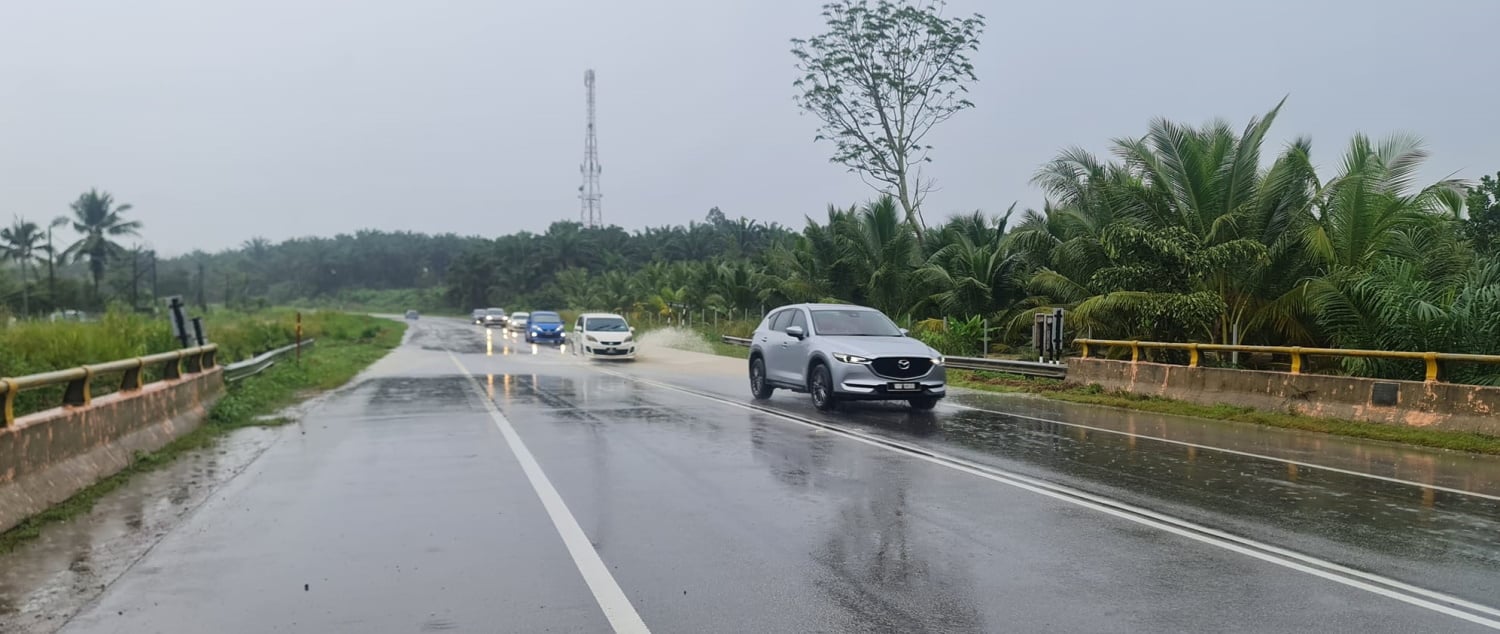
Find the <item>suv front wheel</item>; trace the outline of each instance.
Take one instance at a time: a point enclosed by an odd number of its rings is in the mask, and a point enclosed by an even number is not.
[[[816,363],[811,370],[808,383],[808,390],[816,408],[821,411],[830,411],[837,408],[837,397],[834,390],[831,374],[827,366],[822,363]]]
[[[764,360],[760,357],[755,357],[750,361],[749,378],[753,398],[757,400],[765,400],[771,397],[774,389],[767,380]]]

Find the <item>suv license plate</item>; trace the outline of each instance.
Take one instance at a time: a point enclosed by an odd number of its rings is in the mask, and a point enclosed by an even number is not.
[[[888,386],[891,391],[914,391],[918,389],[918,384],[911,382],[902,382],[898,383],[892,383]]]

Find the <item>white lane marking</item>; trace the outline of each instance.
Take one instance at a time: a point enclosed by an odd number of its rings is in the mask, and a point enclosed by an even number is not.
[[[1495,495],[1418,482],[1286,458],[1281,458],[1260,454],[1149,435],[1046,418],[1006,412],[956,403],[949,403],[953,407],[1028,420],[1042,422],[1107,433],[1132,437],[1221,453],[1230,454],[1327,471],[1415,487],[1492,500],[1500,501],[1500,495]]]
[[[564,501],[511,424],[488,397],[476,379],[450,350],[449,356],[474,389],[520,465],[558,532],[575,564],[615,632],[649,634],[648,628],[610,572]]]
[[[1246,538],[1101,496],[933,452],[929,450],[844,429],[835,425],[819,423],[767,408],[753,406],[686,388],[601,369],[605,373],[727,405],[780,418],[794,423],[840,435],[852,440],[1103,513],[1267,562],[1494,629],[1500,630],[1500,621],[1454,608],[1458,606],[1499,618],[1500,610],[1452,596]]]

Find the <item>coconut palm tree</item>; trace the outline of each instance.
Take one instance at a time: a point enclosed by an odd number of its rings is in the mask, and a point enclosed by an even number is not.
[[[22,285],[23,315],[29,316],[29,288],[31,281],[28,272],[35,261],[39,260],[38,252],[45,249],[44,234],[35,223],[16,217],[11,227],[0,229],[0,252],[5,259],[18,263],[21,269]]]
[[[920,244],[913,226],[904,220],[895,199],[889,196],[883,196],[858,209],[833,218],[843,262],[853,271],[853,279],[860,281],[865,301],[888,314],[901,314],[907,312],[916,296],[911,285],[912,272],[919,263]]]
[[[1297,257],[1296,232],[1311,223],[1310,210],[1316,183],[1305,139],[1291,143],[1267,171],[1260,168],[1263,141],[1280,108],[1280,103],[1263,117],[1253,118],[1240,133],[1222,121],[1195,128],[1160,119],[1153,121],[1145,137],[1115,141],[1119,163],[1102,162],[1080,149],[1067,150],[1042,168],[1034,179],[1056,203],[1042,216],[1028,215],[1014,237],[1017,247],[1037,269],[1030,287],[1065,304],[1112,309],[1138,315],[1162,310],[1148,305],[1168,300],[1159,293],[1204,294],[1193,300],[1175,299],[1168,302],[1196,315],[1214,305],[1224,306],[1207,335],[1214,340],[1231,340],[1247,322],[1274,325],[1287,332],[1298,330],[1285,316],[1301,314],[1285,294],[1300,272],[1284,268]],[[1280,319],[1258,315],[1277,298],[1284,301],[1273,306]],[[1102,322],[1119,323],[1120,313],[1097,313]],[[1181,288],[1167,288],[1166,282],[1187,282]]]
[[[916,272],[916,280],[922,284],[928,300],[945,314],[964,317],[985,316],[1004,309],[1019,299],[1021,284],[1019,278],[1024,261],[1011,248],[1005,237],[1006,226],[1014,210],[1013,206],[995,223],[980,212],[951,219],[927,245],[937,249]]]
[[[129,235],[137,235],[142,223],[138,221],[126,221],[122,215],[133,207],[129,204],[116,205],[111,194],[91,189],[70,205],[73,212],[72,226],[82,237],[64,251],[64,258],[79,261],[87,257],[93,284],[93,298],[96,303],[100,300],[100,285],[109,260],[119,258],[126,250],[111,238]]]

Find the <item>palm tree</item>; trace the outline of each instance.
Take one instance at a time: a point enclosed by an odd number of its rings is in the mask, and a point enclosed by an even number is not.
[[[83,237],[65,250],[64,257],[79,261],[88,258],[93,285],[93,298],[96,303],[100,300],[100,286],[108,261],[121,256],[126,250],[110,238],[128,235],[136,235],[142,224],[138,221],[126,221],[121,215],[133,207],[129,204],[116,205],[111,194],[91,189],[70,205],[74,215],[72,220],[73,228]]]
[[[844,261],[855,271],[854,279],[863,281],[864,299],[873,306],[891,314],[905,313],[911,306],[911,299],[915,296],[911,284],[911,273],[919,262],[918,256],[920,245],[914,225],[903,220],[895,199],[889,196],[882,197],[865,205],[856,212],[845,214],[837,219],[836,233]]]
[[[29,280],[28,269],[33,262],[38,259],[37,252],[44,249],[42,232],[35,223],[16,217],[11,227],[0,230],[0,251],[5,259],[19,263],[21,270],[22,283],[23,315],[29,316]]]
[[[1414,184],[1417,170],[1426,154],[1417,138],[1399,135],[1377,144],[1358,134],[1347,150],[1340,173],[1323,188],[1316,203],[1316,218],[1300,232],[1306,257],[1317,269],[1301,287],[1303,300],[1317,316],[1334,344],[1346,347],[1376,344],[1389,348],[1408,349],[1421,338],[1404,334],[1394,324],[1434,310],[1432,297],[1452,297],[1472,268],[1473,254],[1462,241],[1453,210],[1460,200],[1461,184],[1445,180],[1416,190]],[[1427,289],[1448,289],[1430,293]]]
[[[1307,272],[1287,265],[1300,266],[1298,233],[1312,222],[1311,209],[1317,184],[1304,138],[1292,142],[1267,171],[1260,168],[1261,146],[1280,108],[1279,104],[1262,117],[1253,118],[1240,133],[1221,121],[1194,128],[1158,118],[1143,137],[1115,141],[1120,163],[1106,163],[1079,149],[1067,150],[1042,168],[1035,178],[1056,203],[1043,218],[1029,214],[1013,239],[1038,270],[1031,287],[1062,303],[1095,308],[1110,306],[1130,314],[1181,302],[1190,294],[1206,293],[1190,303],[1199,318],[1214,304],[1224,307],[1207,333],[1214,340],[1229,341],[1248,324],[1273,326],[1282,336],[1304,340],[1308,332],[1296,318],[1304,313],[1290,284]],[[1183,267],[1185,286],[1166,288],[1159,273]],[[1118,315],[1098,314],[1102,319],[1118,323]]]
[[[1023,263],[1006,239],[1006,229],[1016,206],[1012,205],[1003,216],[993,220],[981,211],[952,217],[939,231],[929,233],[929,239],[924,246],[932,251],[915,274],[915,280],[923,284],[924,299],[947,315],[964,317],[987,316],[1015,302],[1020,288],[1019,272]]]

